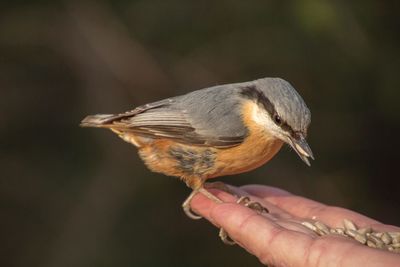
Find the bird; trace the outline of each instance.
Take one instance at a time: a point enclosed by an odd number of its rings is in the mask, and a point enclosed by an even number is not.
[[[308,130],[311,120],[311,112],[300,95],[290,83],[280,78],[263,78],[252,81],[218,85],[194,91],[181,95],[142,105],[123,113],[89,115],[83,119],[80,125],[85,127],[108,128],[125,141],[136,146],[140,157],[151,171],[181,178],[192,191],[182,205],[184,211],[192,219],[202,218],[191,211],[190,204],[193,197],[199,192],[214,201],[221,202],[221,200],[212,194],[205,185],[207,180],[218,177],[246,172],[259,167],[269,161],[279,151],[283,144],[288,144],[306,164],[310,166],[310,159],[314,159],[312,151],[306,140]]]

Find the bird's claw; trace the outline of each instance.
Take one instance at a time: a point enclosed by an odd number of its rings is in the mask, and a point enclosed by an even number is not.
[[[190,203],[195,194],[197,194],[198,190],[193,190],[190,195],[186,198],[182,205],[183,210],[188,217],[194,220],[197,220],[202,218],[202,216],[197,215],[192,211]]]
[[[202,194],[211,200],[217,203],[222,203],[222,200],[221,200],[209,192],[209,191],[202,187],[199,188],[192,191],[192,192],[183,203],[182,206],[183,209],[186,215],[190,218],[196,220],[201,219],[202,217],[198,215],[194,214],[194,212],[192,211],[190,203],[193,198],[197,193],[201,193]]]
[[[269,211],[266,207],[262,206],[259,202],[253,201],[248,197],[247,196],[243,196],[239,198],[237,202],[238,204],[242,204],[247,207],[255,211],[259,214],[265,213],[269,213]]]

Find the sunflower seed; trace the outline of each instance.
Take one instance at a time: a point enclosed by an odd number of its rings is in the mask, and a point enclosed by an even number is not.
[[[317,232],[317,227],[315,226],[311,223],[307,221],[305,221],[301,223],[302,225],[315,232]]]
[[[392,243],[400,243],[400,232],[389,232],[387,233],[391,236],[392,240]]]
[[[356,236],[357,232],[357,231],[350,229],[346,229],[345,232],[345,234],[349,236],[354,238]]]
[[[394,244],[389,245],[394,248],[400,248],[400,243],[396,243]]]
[[[383,235],[383,232],[374,232],[371,234],[380,239],[381,239]]]
[[[354,239],[363,244],[365,244],[367,241],[367,237],[364,235],[356,232],[355,237],[354,235]]]
[[[370,233],[372,232],[372,228],[371,227],[367,227],[365,228],[361,228],[357,230],[359,232],[357,233],[364,234]]]
[[[385,244],[387,245],[392,243],[392,239],[390,235],[389,234],[385,232],[382,236],[381,239],[384,243]]]
[[[381,248],[385,247],[384,246],[384,244],[382,240],[373,235],[369,235],[371,236],[368,236],[368,240],[373,242],[376,246],[376,247]]]
[[[329,234],[330,231],[329,230],[328,226],[323,223],[319,221],[316,221],[314,224],[317,229],[317,231],[318,229],[320,233],[321,231],[321,234],[326,235],[324,234]]]
[[[311,230],[320,236],[330,234],[337,234],[348,237],[352,238],[358,242],[373,248],[385,249],[396,253],[400,253],[400,232],[376,232],[370,227],[366,227],[358,229],[356,225],[351,221],[347,219],[343,219],[343,224],[344,228],[339,227],[337,228],[331,228],[325,224],[319,221],[312,222],[308,221],[302,222],[302,225]]]
[[[344,235],[345,230],[342,228],[337,228],[335,229],[338,234]]]
[[[353,222],[349,220],[345,219],[344,218],[343,223],[344,227],[349,230],[352,230],[357,231],[357,228]]]
[[[374,248],[376,248],[377,247],[375,243],[373,241],[369,240],[367,240],[367,244],[366,242],[367,246]]]

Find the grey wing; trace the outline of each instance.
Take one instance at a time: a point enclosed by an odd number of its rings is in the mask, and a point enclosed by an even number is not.
[[[138,107],[134,109],[123,113],[115,114],[102,114],[90,115],[83,119],[80,126],[85,127],[104,127],[112,125],[113,123],[126,118],[132,117],[143,112],[156,108],[167,106],[174,101],[170,98],[159,101],[143,105]]]
[[[240,113],[240,101],[232,91],[232,88],[225,85],[196,91],[182,96],[171,98],[141,106],[129,112],[117,115],[107,121],[107,123],[112,123],[112,128],[126,132],[131,132],[140,135],[153,138],[163,138],[172,139],[183,143],[207,146],[221,147],[231,147],[242,143],[247,134],[247,130],[242,121]]]

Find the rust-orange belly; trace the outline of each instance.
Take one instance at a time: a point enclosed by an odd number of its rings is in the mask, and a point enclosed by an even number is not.
[[[182,144],[169,140],[155,140],[139,148],[139,154],[149,168],[153,171],[165,174],[171,176],[176,176],[184,178],[195,177],[205,179],[244,172],[254,169],[262,165],[272,158],[279,150],[283,143],[278,139],[260,142],[261,140],[255,136],[249,136],[241,145],[234,147],[225,149],[208,147],[194,146]]]

